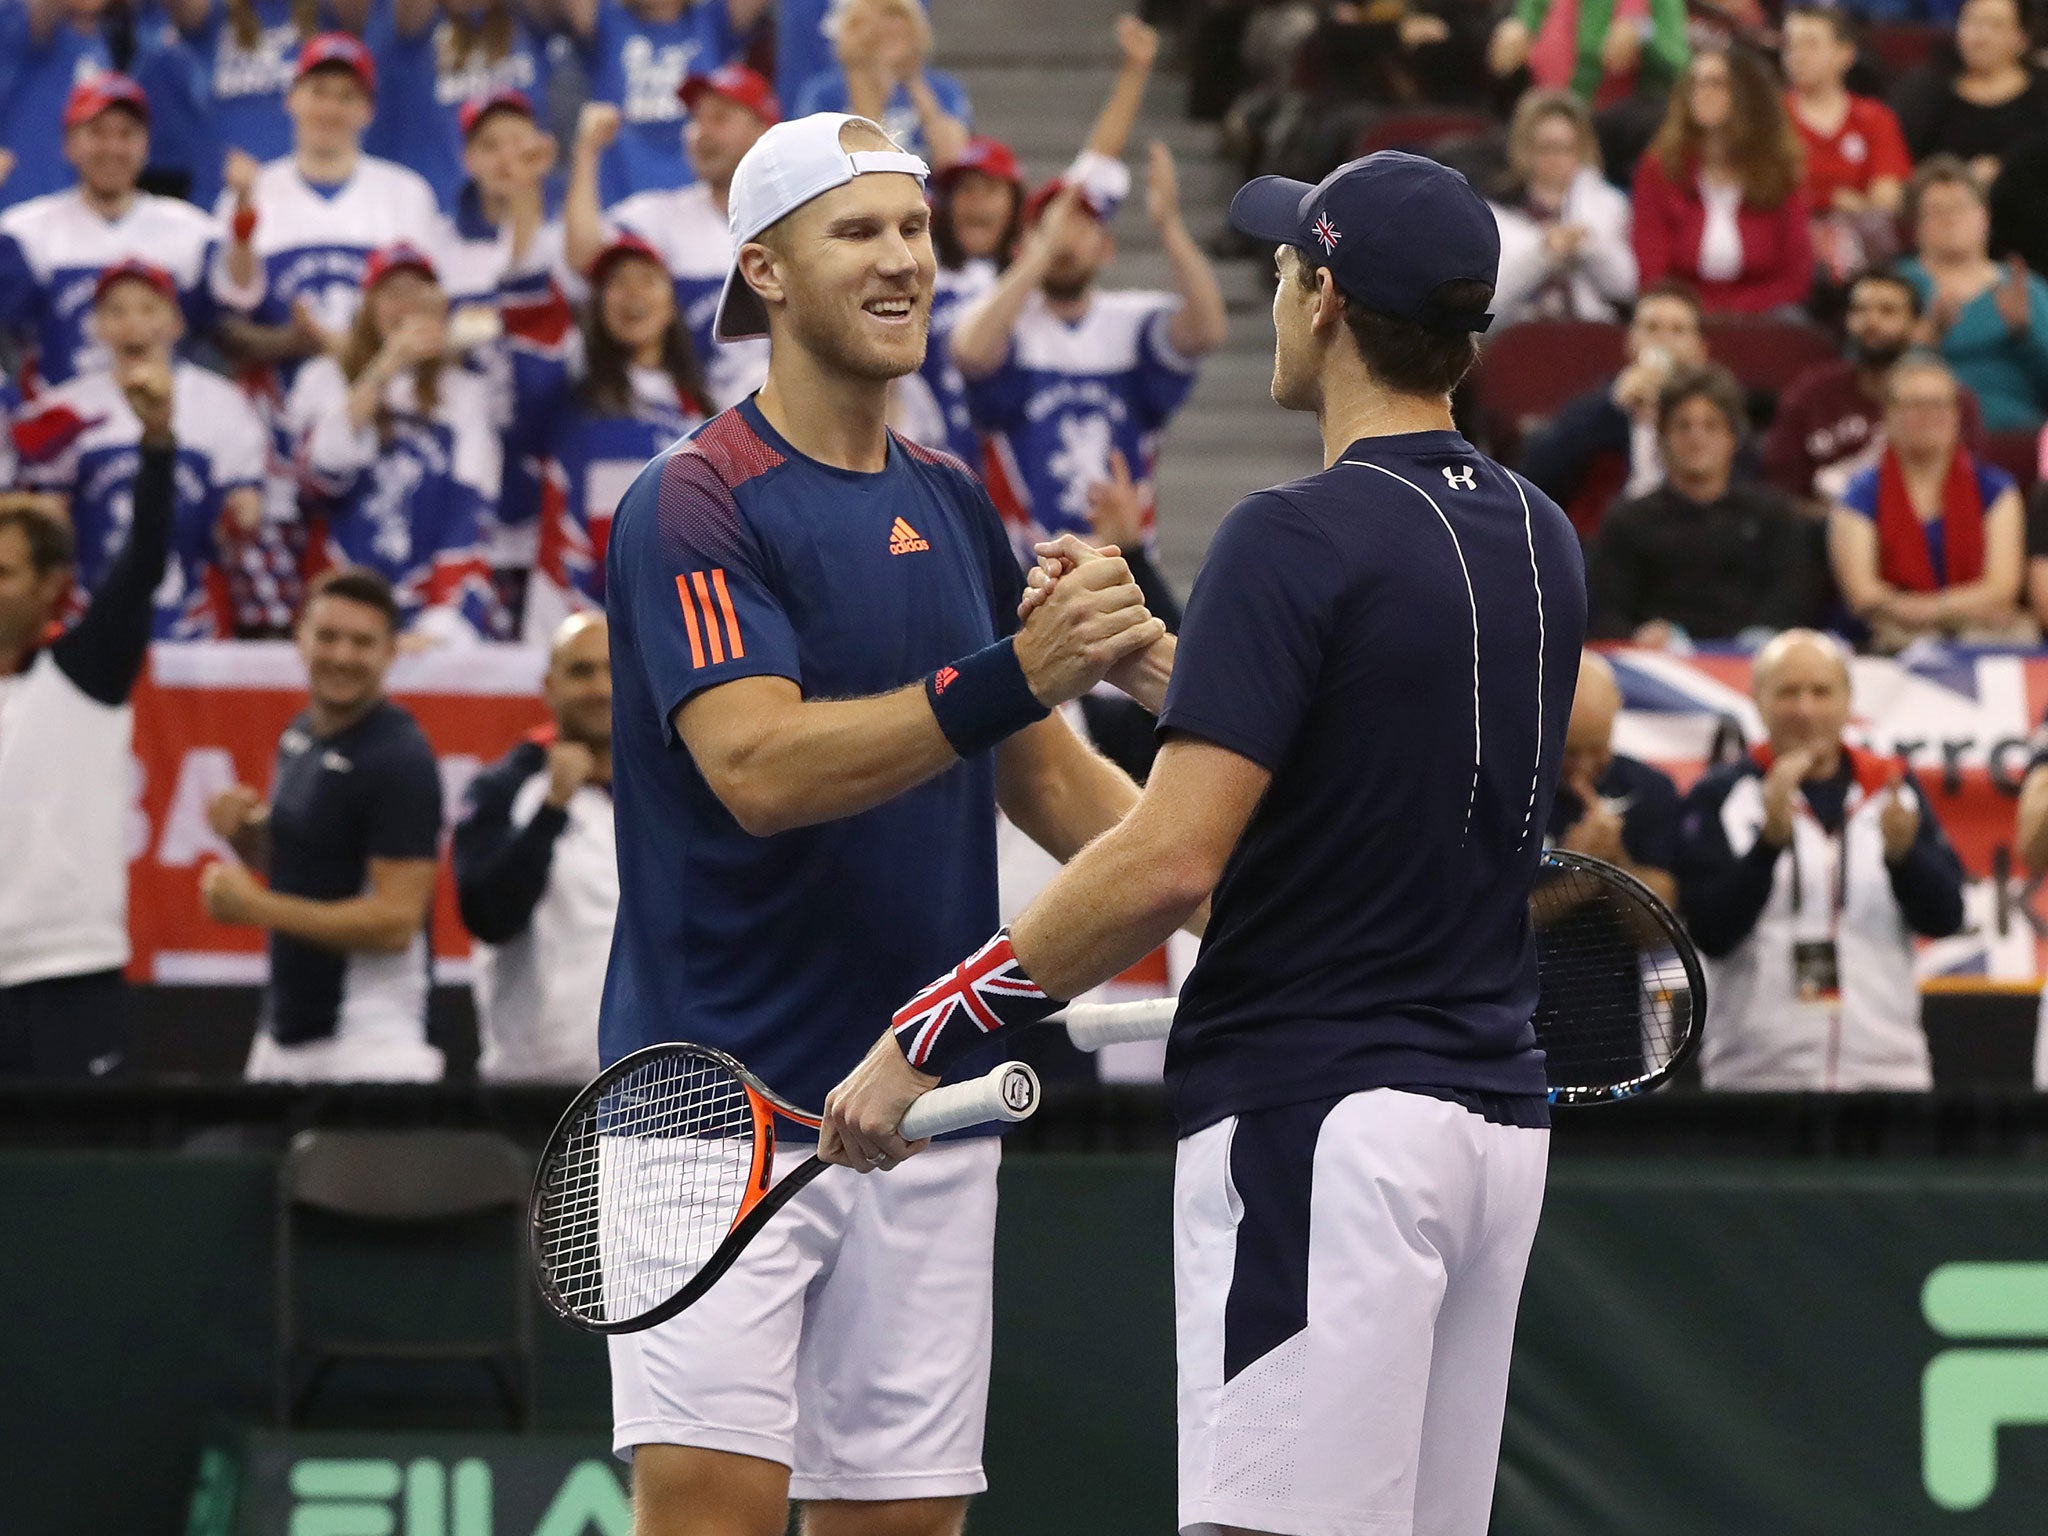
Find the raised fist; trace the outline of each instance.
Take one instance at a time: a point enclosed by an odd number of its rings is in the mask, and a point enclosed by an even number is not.
[[[223,170],[223,182],[227,189],[235,194],[238,205],[247,205],[260,170],[260,164],[254,156],[238,148],[230,148],[226,154]]]
[[[116,374],[117,380],[130,407],[143,425],[145,439],[159,439],[171,433],[173,397],[172,373],[168,365],[158,360],[145,360],[119,368]]]
[[[229,842],[258,816],[263,804],[261,795],[250,786],[238,783],[216,795],[210,803],[207,812],[209,825],[220,838]]]
[[[1159,35],[1156,29],[1134,15],[1124,15],[1117,18],[1115,25],[1115,38],[1124,62],[1127,66],[1149,69],[1155,61],[1159,46]]]
[[[622,123],[621,109],[612,104],[592,100],[583,106],[578,117],[575,142],[577,152],[594,155],[602,152],[617,139]]]

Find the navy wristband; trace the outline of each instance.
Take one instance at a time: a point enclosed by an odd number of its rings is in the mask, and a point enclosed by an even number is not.
[[[892,1019],[892,1031],[909,1064],[920,1071],[941,1074],[950,1063],[1000,1029],[1036,1022],[1062,1007],[1061,1001],[1051,998],[1023,972],[1010,943],[1009,928],[1003,928],[960,965],[933,981],[897,1010]]]
[[[931,674],[926,680],[927,699],[944,736],[963,760],[993,747],[1012,734],[1046,717],[1049,712],[1033,695],[1015,653],[1013,640],[1007,637]]]

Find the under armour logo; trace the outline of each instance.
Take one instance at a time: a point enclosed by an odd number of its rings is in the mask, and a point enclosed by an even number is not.
[[[1443,465],[1442,471],[1451,489],[1471,491],[1476,489],[1476,476],[1472,467],[1466,466],[1455,468]]]
[[[1326,254],[1333,253],[1336,245],[1341,238],[1341,234],[1331,221],[1326,213],[1318,216],[1312,225],[1312,231]]]

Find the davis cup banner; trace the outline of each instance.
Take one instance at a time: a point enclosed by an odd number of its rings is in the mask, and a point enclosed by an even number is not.
[[[238,779],[267,792],[278,735],[303,704],[303,676],[294,650],[284,642],[159,645],[136,699],[136,792],[131,825],[133,976],[163,983],[260,983],[264,969],[260,934],[210,923],[199,908],[196,878],[205,860],[231,856],[206,823],[211,796]],[[2048,908],[2038,882],[2018,872],[2011,852],[2018,789],[2030,754],[2029,739],[2048,708],[2048,656],[1958,649],[1909,660],[1859,659],[1854,665],[1853,737],[1875,749],[1901,755],[1916,773],[1971,874],[1966,932],[1923,947],[1922,978],[1943,986],[2030,986],[2048,970]],[[545,656],[534,647],[484,646],[405,657],[392,671],[392,694],[416,715],[440,756],[446,814],[453,820],[471,776],[546,717],[537,695]],[[1625,696],[1616,749],[1654,763],[1688,788],[1715,752],[1762,739],[1744,655],[1707,653],[1686,657],[1622,648],[1610,652]],[[465,978],[467,947],[445,871],[434,911],[441,980]]]
[[[135,697],[135,793],[130,830],[132,977],[161,983],[260,984],[267,974],[261,931],[212,923],[200,907],[197,878],[205,862],[233,856],[207,824],[206,808],[216,793],[240,780],[268,795],[279,734],[305,704],[303,672],[295,650],[286,642],[160,644],[153,648],[148,672]],[[539,649],[515,646],[479,646],[403,657],[390,674],[391,694],[415,714],[439,756],[445,815],[452,823],[471,777],[547,717],[537,693],[546,658]],[[434,907],[434,936],[441,981],[466,978],[467,940],[457,917],[452,881],[444,864]]]

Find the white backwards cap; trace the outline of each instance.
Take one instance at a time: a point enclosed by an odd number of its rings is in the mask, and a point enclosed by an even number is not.
[[[820,113],[772,125],[749,149],[734,172],[728,196],[730,228],[735,256],[720,298],[713,333],[718,341],[736,341],[768,335],[766,309],[738,271],[738,249],[802,206],[863,174],[882,172],[929,178],[930,168],[920,157],[901,151],[846,151],[839,138],[847,123],[859,122],[883,131],[869,120],[848,114]]]

